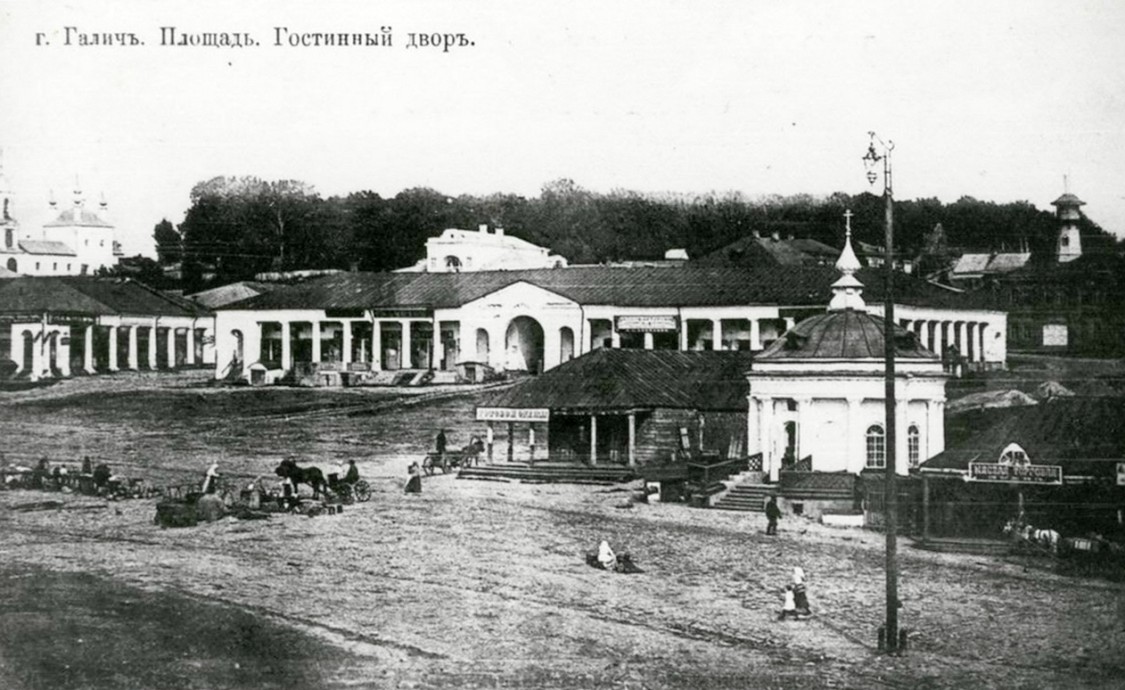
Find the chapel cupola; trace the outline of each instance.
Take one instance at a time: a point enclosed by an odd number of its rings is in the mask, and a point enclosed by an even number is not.
[[[853,215],[849,208],[845,213],[846,227],[845,244],[840,256],[834,266],[842,275],[832,286],[833,296],[828,306],[828,312],[848,310],[866,311],[866,305],[861,296],[863,285],[855,276],[861,265],[851,245],[851,232],[850,221]]]

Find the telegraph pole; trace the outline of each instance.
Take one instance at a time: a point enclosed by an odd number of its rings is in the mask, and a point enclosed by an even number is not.
[[[874,184],[878,176],[874,168],[877,163],[883,163],[885,215],[885,263],[884,322],[885,372],[885,481],[884,490],[886,542],[885,554],[886,594],[885,648],[888,653],[898,651],[898,596],[897,543],[896,428],[894,282],[893,219],[893,195],[891,153],[894,147],[893,141],[885,143],[873,132],[869,132],[870,142],[868,150],[863,159],[868,168],[867,177],[870,184]],[[881,153],[876,150],[877,141],[881,149]]]

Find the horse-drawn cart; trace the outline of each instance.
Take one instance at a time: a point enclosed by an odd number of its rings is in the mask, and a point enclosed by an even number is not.
[[[453,468],[466,468],[480,463],[480,452],[474,449],[466,449],[458,451],[448,451],[441,453],[434,451],[428,452],[422,463],[422,467],[426,474],[433,476],[439,469],[443,474],[449,472]]]

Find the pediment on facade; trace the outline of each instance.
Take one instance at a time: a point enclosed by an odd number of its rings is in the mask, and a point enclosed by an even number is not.
[[[464,304],[461,308],[487,308],[492,307],[511,308],[522,306],[529,308],[544,307],[578,307],[575,301],[560,294],[525,281],[520,281],[504,287]]]

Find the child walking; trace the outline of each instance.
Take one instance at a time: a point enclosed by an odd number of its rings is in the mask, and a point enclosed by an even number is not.
[[[783,608],[778,619],[780,622],[790,617],[797,619],[798,615],[795,598],[795,594],[793,585],[787,585],[784,591],[784,599]]]

